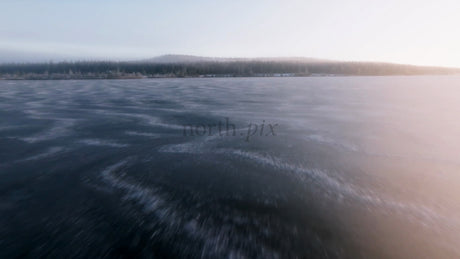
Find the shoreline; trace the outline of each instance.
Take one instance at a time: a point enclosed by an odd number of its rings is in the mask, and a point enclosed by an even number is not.
[[[299,77],[306,78],[331,77],[384,77],[405,76],[409,77],[418,76],[460,76],[460,73],[456,73],[450,74],[444,73],[446,74],[402,74],[380,75],[375,74],[373,75],[356,75],[334,74],[308,75],[291,75],[287,76],[267,75],[262,76],[258,75],[251,76],[247,75],[221,76],[222,75],[204,76],[156,76],[132,77],[126,76],[128,77],[67,77],[45,78],[37,78],[33,77],[23,78],[4,78],[0,77],[0,81],[48,81],[71,80],[131,80],[154,79],[200,79],[223,78],[301,78]]]

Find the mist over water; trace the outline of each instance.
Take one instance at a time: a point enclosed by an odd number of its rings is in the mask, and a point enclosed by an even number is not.
[[[123,257],[270,258],[460,258],[460,76],[414,76],[410,77],[342,77],[118,80],[44,81],[0,81],[0,258],[23,257]],[[235,126],[235,134],[184,134],[184,125],[212,125],[227,121]],[[258,131],[247,139],[249,124],[258,126]],[[269,124],[276,125],[274,134],[269,134]],[[260,133],[262,123],[265,131]]]

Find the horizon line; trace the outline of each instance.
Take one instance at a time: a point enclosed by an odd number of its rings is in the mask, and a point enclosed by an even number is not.
[[[369,63],[382,64],[401,65],[419,67],[445,68],[448,69],[460,69],[460,67],[443,65],[415,64],[391,61],[373,60],[350,60],[336,59],[322,58],[307,56],[295,56],[291,55],[287,56],[249,56],[208,56],[192,54],[179,54],[167,53],[150,57],[140,58],[104,58],[98,57],[90,58],[92,57],[84,58],[51,58],[46,61],[31,61],[22,60],[12,61],[0,61],[0,65],[23,64],[34,64],[57,63],[99,62],[116,62],[120,63],[125,62],[149,62],[161,64],[162,62],[154,62],[154,59],[169,57],[183,57],[207,59],[211,59],[209,60],[196,61],[196,62],[212,62],[212,59],[223,60],[220,62],[243,61],[254,61],[266,59],[269,61],[277,61],[276,59],[284,59],[277,62],[289,62],[289,59],[311,59],[310,62],[327,63]],[[162,63],[194,63],[195,61],[181,61],[176,62],[170,61]]]

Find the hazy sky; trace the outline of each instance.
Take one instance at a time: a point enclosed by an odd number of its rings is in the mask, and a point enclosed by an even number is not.
[[[51,57],[136,59],[165,54],[183,54],[229,57],[290,56],[302,56],[346,60],[371,60],[430,65],[460,66],[460,0],[417,1],[407,0],[351,0],[285,1],[265,0],[257,1],[227,0],[153,1],[132,0],[128,1],[112,0],[40,0],[0,0],[0,55],[30,55]]]

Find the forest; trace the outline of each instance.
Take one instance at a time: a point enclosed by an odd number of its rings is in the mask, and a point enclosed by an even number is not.
[[[174,63],[132,62],[94,61],[31,63],[20,63],[0,64],[0,79],[102,79],[176,77],[249,77],[294,76],[366,76],[405,75],[456,74],[460,74],[460,69],[454,68],[431,67],[371,62],[337,62],[331,61],[325,62],[264,61],[256,61],[247,60],[243,61],[210,61]]]

